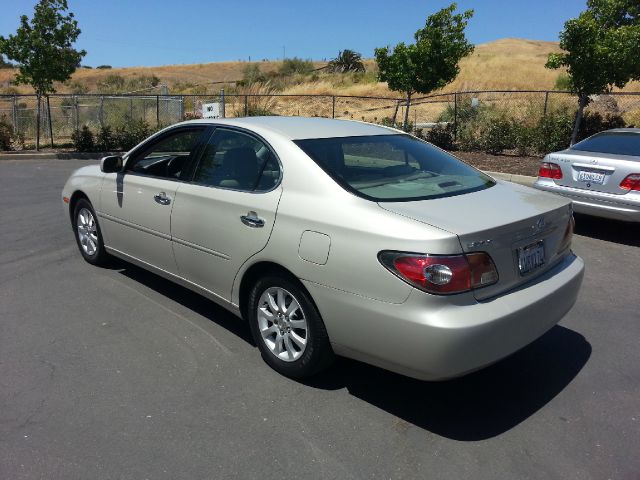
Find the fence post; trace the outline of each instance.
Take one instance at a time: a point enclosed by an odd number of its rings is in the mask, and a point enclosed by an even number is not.
[[[74,99],[75,119],[75,130],[79,130],[79,110],[78,99],[76,95],[74,95]]]
[[[543,117],[546,117],[548,108],[549,92],[550,91],[546,91],[545,94],[544,108],[543,113]]]
[[[54,140],[53,135],[52,120],[50,102],[50,96],[48,95],[46,96],[47,104],[47,113],[49,126],[49,130],[50,138],[51,148],[54,148]]]
[[[100,99],[99,119],[99,122],[102,129],[104,126],[103,113],[104,97],[105,96],[101,96]]]
[[[248,116],[248,95],[245,95],[244,102],[244,115],[245,117]]]
[[[457,133],[458,127],[457,116],[457,109],[458,111],[457,105],[458,101],[457,100],[458,95],[456,91],[454,94],[454,141],[457,141]]]
[[[220,98],[221,110],[220,115],[221,113],[221,118],[226,118],[225,103],[225,95],[224,88],[221,88],[220,93]]]
[[[159,95],[156,95],[156,127],[159,128],[160,126],[160,122],[159,103]]]
[[[14,94],[13,98],[12,113],[13,126],[16,133],[20,133],[18,126],[17,105],[17,98]]]
[[[335,119],[335,115],[336,99],[336,95],[332,96],[332,118]]]

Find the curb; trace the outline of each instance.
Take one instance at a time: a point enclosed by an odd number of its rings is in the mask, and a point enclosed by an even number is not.
[[[86,153],[74,152],[29,152],[0,153],[0,161],[5,160],[98,160],[106,156],[113,155],[120,155],[125,152],[90,152]]]
[[[532,186],[537,179],[537,177],[514,174],[499,173],[499,172],[485,171],[485,173],[497,179],[503,180],[527,186]]]

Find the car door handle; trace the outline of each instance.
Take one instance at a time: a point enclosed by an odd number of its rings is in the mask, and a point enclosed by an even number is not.
[[[242,223],[250,227],[255,228],[260,228],[265,225],[265,221],[261,218],[257,216],[256,212],[251,211],[246,215],[240,217]]]
[[[170,197],[167,196],[165,192],[161,192],[155,195],[154,196],[154,200],[159,204],[164,205],[168,205],[172,202],[171,201]]]

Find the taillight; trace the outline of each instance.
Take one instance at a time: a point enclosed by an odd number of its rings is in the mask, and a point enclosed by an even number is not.
[[[538,176],[542,178],[561,179],[563,178],[561,167],[557,164],[549,162],[542,162],[542,163],[539,169]]]
[[[625,190],[636,191],[640,191],[640,174],[636,173],[635,174],[631,174],[626,177],[620,184],[620,188]]]
[[[457,255],[426,255],[389,251],[382,251],[378,256],[381,263],[394,274],[411,285],[434,294],[451,294],[463,292],[493,284],[498,281],[498,274],[495,266],[490,256],[483,252]]]
[[[557,252],[562,252],[569,248],[570,248],[575,227],[575,221],[572,213],[570,219],[566,228],[562,239]]]

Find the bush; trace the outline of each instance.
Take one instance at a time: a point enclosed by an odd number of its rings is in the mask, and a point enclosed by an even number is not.
[[[4,115],[0,120],[0,151],[7,150],[12,150],[12,146],[14,138],[14,131],[12,125],[6,121]]]
[[[571,77],[565,73],[561,73],[556,79],[554,87],[554,90],[563,91],[570,91],[572,88],[572,84]]]
[[[114,146],[123,151],[128,151],[151,134],[151,129],[148,123],[143,120],[137,120],[125,119],[124,123],[123,123],[116,128],[113,134]]]
[[[99,131],[96,137],[96,147],[101,151],[110,151],[116,149],[116,144],[114,135],[112,130],[110,126],[104,125]]]
[[[110,69],[113,67],[110,65],[100,65],[95,68],[97,69]]]
[[[95,150],[95,143],[93,134],[88,126],[84,125],[81,130],[75,130],[72,135],[72,139],[73,145],[75,150],[79,152],[90,152]]]
[[[606,114],[603,116],[598,112],[586,112],[583,118],[578,135],[578,140],[581,140],[602,131],[615,128],[622,128],[626,126],[626,122],[620,114]]]
[[[455,150],[454,139],[454,128],[452,124],[439,124],[429,130],[422,136],[425,140],[445,150]]]
[[[569,146],[573,127],[574,116],[567,111],[560,111],[549,113],[540,119],[535,129],[535,137],[534,146],[536,151],[540,154],[544,154],[565,149]]]
[[[481,125],[481,134],[483,150],[491,154],[497,154],[501,153],[505,150],[511,149],[515,147],[513,121],[503,117],[487,118],[485,122]]]
[[[280,74],[286,76],[296,74],[308,74],[312,72],[314,68],[313,63],[309,60],[304,60],[296,57],[292,58],[284,59],[282,64],[278,70]]]

